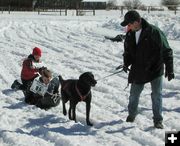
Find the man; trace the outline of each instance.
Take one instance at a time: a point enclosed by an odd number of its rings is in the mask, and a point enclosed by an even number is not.
[[[139,101],[139,98],[144,86],[144,84],[149,82],[151,84],[152,94],[151,92],[152,105],[153,115],[154,127],[157,128],[163,129],[163,125],[162,123],[163,119],[162,114],[162,81],[164,70],[164,64],[165,66],[165,77],[167,77],[169,81],[174,78],[173,65],[173,53],[171,48],[170,48],[166,38],[163,32],[158,28],[148,23],[145,19],[141,18],[138,12],[133,10],[127,12],[124,17],[124,21],[120,24],[124,27],[127,26],[131,29],[126,35],[126,38],[124,44],[124,51],[123,55],[124,63],[123,69],[126,73],[129,69],[127,68],[131,65],[130,70],[128,77],[128,81],[131,85],[129,100],[128,109],[129,114],[126,120],[128,122],[134,122],[135,118],[137,114],[137,110]],[[121,67],[117,67],[118,70]]]

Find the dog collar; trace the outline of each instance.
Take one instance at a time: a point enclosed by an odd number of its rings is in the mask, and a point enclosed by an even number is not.
[[[90,93],[90,89],[87,94],[83,95],[82,95],[77,86],[77,82],[75,86],[77,92],[81,99],[81,102],[82,100],[83,102]]]

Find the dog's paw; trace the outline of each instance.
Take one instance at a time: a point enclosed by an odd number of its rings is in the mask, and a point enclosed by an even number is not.
[[[87,121],[87,125],[89,126],[93,126],[93,124],[89,121]]]
[[[64,116],[68,115],[67,114],[67,112],[68,111],[64,110],[63,111]]]

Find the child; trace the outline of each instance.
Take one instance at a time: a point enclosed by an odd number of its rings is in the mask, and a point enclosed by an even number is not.
[[[42,70],[42,72],[41,77],[37,78],[34,80],[29,88],[28,90],[27,88],[27,93],[25,97],[25,102],[32,105],[36,105],[36,106],[41,108],[42,109],[49,109],[49,108],[57,106],[59,103],[60,102],[59,89],[60,84],[59,79],[58,77],[52,78],[52,74],[51,71],[46,68],[47,69]]]
[[[33,50],[32,54],[29,55],[28,58],[26,58],[23,62],[21,73],[21,78],[22,84],[20,84],[16,79],[11,86],[12,89],[17,90],[21,90],[25,91],[30,83],[38,76],[38,73],[42,73],[41,72],[44,67],[38,68],[34,66],[34,63],[39,63],[40,61],[40,60],[42,53],[41,49],[37,47],[36,46]]]

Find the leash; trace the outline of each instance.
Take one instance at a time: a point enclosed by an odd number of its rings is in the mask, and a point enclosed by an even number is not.
[[[119,73],[123,71],[123,68],[122,70],[112,73],[97,80],[97,81],[107,78],[114,75]]]

